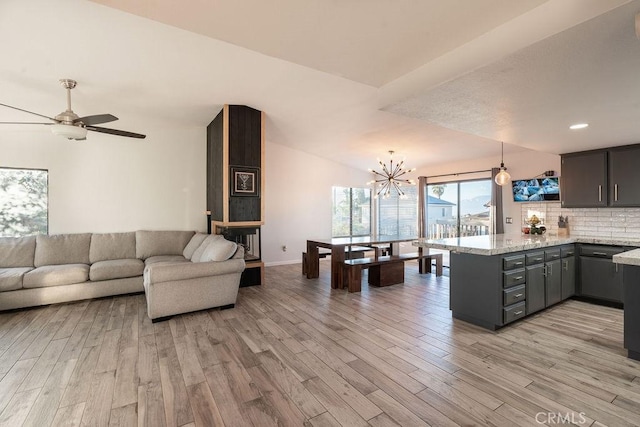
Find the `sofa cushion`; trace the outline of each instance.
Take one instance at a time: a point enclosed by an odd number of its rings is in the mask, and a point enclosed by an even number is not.
[[[183,252],[183,256],[187,259],[191,259],[193,254],[196,250],[209,235],[204,233],[196,233],[191,239],[185,248]]]
[[[34,288],[52,286],[58,286],[85,282],[89,280],[89,265],[85,264],[66,264],[64,265],[50,265],[38,267],[24,275],[23,282],[23,288]]]
[[[86,233],[84,234],[37,235],[36,240],[36,244],[34,264],[36,267],[67,264],[89,264],[89,251],[91,238],[91,234]]]
[[[190,262],[181,255],[161,255],[159,256],[155,256],[147,258],[144,263],[146,265],[161,263],[171,263]]]
[[[0,238],[0,268],[7,267],[34,267],[34,257],[36,245],[36,236],[18,237],[6,237]]]
[[[33,267],[15,267],[11,268],[0,268],[0,292],[15,290],[23,288],[23,276],[29,271],[33,270]]]
[[[150,231],[142,230],[136,232],[136,257],[140,259],[145,259],[153,256],[162,255],[182,255],[186,246],[195,233],[194,231]]]
[[[197,262],[220,261],[224,261],[232,257],[235,253],[237,249],[237,244],[233,242],[223,238],[214,240],[208,245]]]
[[[140,260],[136,258],[131,259],[123,259],[99,261],[91,265],[89,275],[90,281],[97,281],[132,277],[141,276],[144,269],[144,263]]]
[[[92,234],[91,239],[89,255],[89,259],[91,264],[101,261],[110,260],[131,259],[136,258],[136,241],[135,232],[127,232],[125,233],[116,233]]]

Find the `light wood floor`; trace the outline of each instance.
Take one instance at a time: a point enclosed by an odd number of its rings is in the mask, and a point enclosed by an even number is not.
[[[310,425],[314,426],[471,425],[518,426],[552,424],[560,418],[578,425],[640,426],[640,364],[626,358],[622,346],[622,311],[571,301],[493,333],[453,320],[448,309],[448,277],[418,276],[416,267],[407,267],[405,284],[379,289],[364,288],[362,293],[352,294],[330,289],[327,263],[321,264],[321,278],[309,281],[300,275],[300,265],[266,268],[266,286],[241,289],[236,308],[224,311],[214,310],[176,317],[153,325],[146,315],[143,295],[115,297],[0,314],[0,425],[79,425],[222,426]]]

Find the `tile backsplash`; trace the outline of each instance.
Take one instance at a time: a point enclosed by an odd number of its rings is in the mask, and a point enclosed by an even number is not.
[[[526,225],[525,221],[532,215],[538,216],[547,229],[547,233],[558,234],[558,216],[568,216],[569,235],[573,236],[588,237],[640,238],[640,208],[562,208],[560,202],[545,202],[543,203],[524,203],[521,207],[521,228]]]

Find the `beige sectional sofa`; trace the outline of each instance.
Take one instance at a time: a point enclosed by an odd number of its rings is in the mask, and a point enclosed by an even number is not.
[[[145,291],[149,318],[156,319],[181,313],[222,306],[235,305],[241,273],[245,269],[243,248],[218,236],[186,231],[142,231],[126,233],[41,235],[19,238],[0,238],[0,310],[12,309]]]

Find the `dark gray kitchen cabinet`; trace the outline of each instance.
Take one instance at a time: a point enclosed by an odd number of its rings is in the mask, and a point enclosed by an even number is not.
[[[560,302],[562,299],[561,285],[562,281],[562,276],[561,260],[553,260],[545,263],[545,301],[547,307]]]
[[[562,259],[561,286],[562,300],[568,299],[575,294],[575,281],[576,277],[575,270],[575,256],[568,256]]]
[[[543,263],[539,264],[533,265],[526,267],[526,314],[529,315],[545,308],[545,274],[544,276],[545,267]]]
[[[622,147],[609,150],[608,159],[609,181],[609,190],[610,206],[619,207],[631,207],[640,206],[640,174],[640,146],[632,146],[630,147]]]
[[[640,360],[640,286],[637,285],[640,283],[640,266],[630,265],[625,265],[623,274],[624,288],[624,346],[628,351],[628,357],[636,360]]]
[[[623,247],[599,245],[580,244],[579,246],[580,260],[580,296],[599,299],[604,301],[622,304],[622,295],[623,267],[612,262],[612,255],[623,252],[628,249]]]
[[[607,206],[608,200],[607,171],[607,151],[596,151],[592,152],[573,153],[562,155],[561,164],[561,177],[560,181],[561,189],[561,203],[562,207],[602,207]]]

